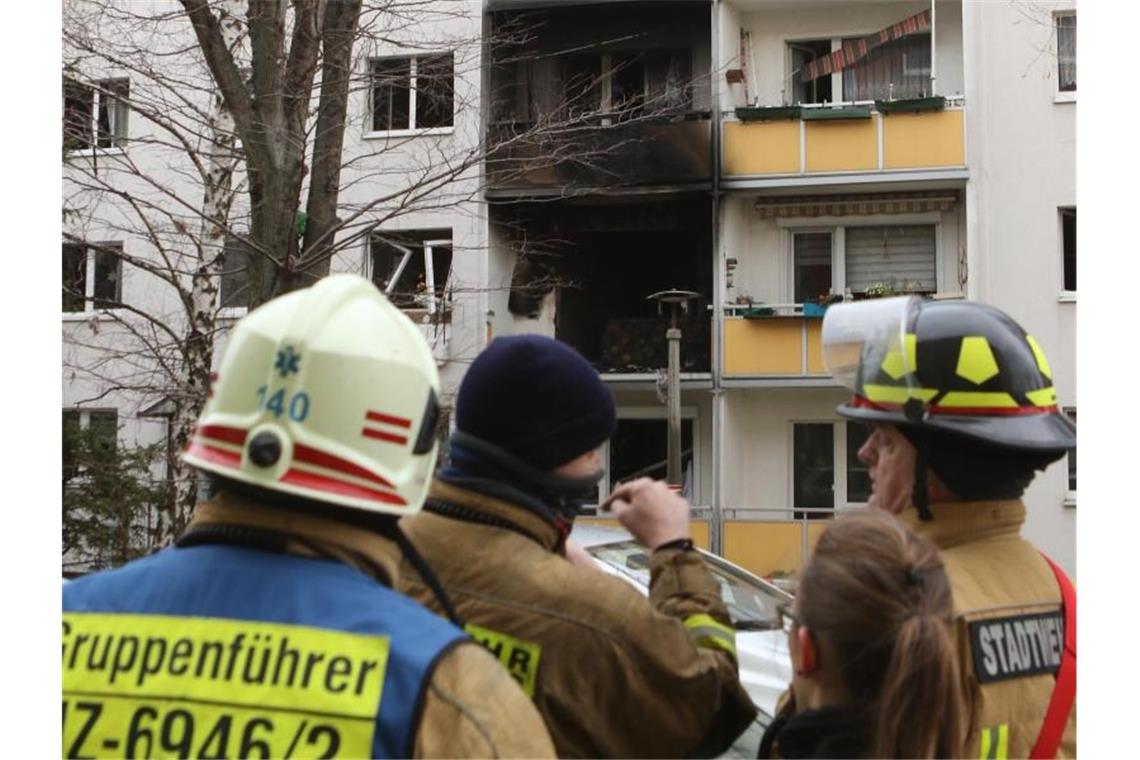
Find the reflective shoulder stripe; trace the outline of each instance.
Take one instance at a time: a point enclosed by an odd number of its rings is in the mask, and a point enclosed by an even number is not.
[[[1008,724],[1000,724],[995,726],[984,728],[982,732],[979,757],[983,760],[1008,760]]]
[[[683,623],[699,647],[724,649],[736,658],[737,654],[734,629],[719,622],[708,614],[700,613],[684,619]]]

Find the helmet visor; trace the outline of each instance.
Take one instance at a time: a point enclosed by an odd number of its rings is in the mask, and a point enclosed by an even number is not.
[[[822,326],[822,357],[824,365],[833,378],[854,393],[861,393],[864,382],[875,375],[880,367],[903,390],[915,384],[914,372],[917,367],[914,336],[909,327],[913,325],[921,299],[915,296],[906,296],[832,305],[827,309]]]

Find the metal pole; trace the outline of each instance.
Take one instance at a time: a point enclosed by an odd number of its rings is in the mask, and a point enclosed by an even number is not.
[[[681,331],[677,325],[677,316],[678,304],[672,304],[672,326],[667,331],[666,336],[668,343],[668,374],[667,378],[668,402],[667,480],[670,485],[682,485],[681,454],[681,412],[679,376]]]
[[[931,73],[930,77],[931,91],[931,96],[936,96],[936,53],[937,49],[936,40],[936,34],[937,30],[936,23],[936,5],[935,0],[931,0]]]

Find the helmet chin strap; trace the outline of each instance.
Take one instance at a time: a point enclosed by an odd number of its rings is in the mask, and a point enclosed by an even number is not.
[[[927,474],[929,454],[929,439],[924,430],[917,437],[913,494],[912,499],[921,520],[925,522],[932,521],[933,517],[928,504]]]

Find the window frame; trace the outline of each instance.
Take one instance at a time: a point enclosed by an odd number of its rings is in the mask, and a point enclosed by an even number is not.
[[[64,319],[80,320],[89,318],[94,315],[116,313],[121,310],[116,306],[104,307],[96,306],[95,290],[96,284],[96,267],[98,255],[106,248],[118,247],[119,255],[115,257],[118,273],[116,287],[118,296],[113,300],[117,303],[123,303],[123,274],[125,270],[123,256],[125,248],[124,241],[79,242],[65,240],[61,244],[84,248],[84,292],[83,296],[84,306],[83,310],[61,311]]]
[[[1077,87],[1074,81],[1074,88],[1070,90],[1062,90],[1060,70],[1061,65],[1060,54],[1060,41],[1061,27],[1059,23],[1059,19],[1070,17],[1075,19],[1077,14],[1075,9],[1056,10],[1052,14],[1054,50],[1056,57],[1056,83],[1054,97],[1054,103],[1074,103],[1077,99]],[[1074,70],[1076,67],[1076,54],[1074,49]]]
[[[63,144],[65,156],[79,156],[95,152],[106,155],[124,153],[130,141],[130,78],[126,76],[115,76],[94,80],[86,80],[71,76],[63,76],[63,85],[65,90],[69,84],[86,89],[91,95],[91,108],[87,118],[90,131],[85,134],[90,136],[90,145],[67,148],[66,119],[67,114],[65,103]],[[114,117],[117,105],[121,107],[122,119],[122,129],[120,134],[115,128],[109,131],[110,146],[99,146],[100,138],[99,116],[101,107],[106,107],[117,128],[119,120]],[[121,83],[125,83],[125,97],[112,94],[113,87]]]
[[[1077,206],[1057,206],[1057,222],[1058,258],[1060,270],[1060,280],[1061,284],[1059,300],[1063,302],[1075,302],[1077,298],[1077,288],[1069,289],[1066,282],[1065,267],[1066,252],[1065,247],[1065,217],[1071,215],[1075,225],[1077,218]],[[1074,228],[1074,244],[1073,257],[1075,270],[1079,267],[1076,232]],[[1078,272],[1074,271],[1074,280]]]
[[[446,291],[454,280],[455,264],[454,228],[422,227],[408,230],[378,230],[365,238],[364,266],[364,276],[387,296],[389,292],[375,281],[375,257],[373,246],[378,237],[392,245],[398,244],[395,238],[402,236],[414,238],[423,258],[425,287],[427,292],[425,304],[397,306],[401,311],[409,312],[424,311],[430,316],[449,313],[453,304]],[[436,295],[433,247],[450,247],[452,252],[451,260],[447,275],[440,290],[444,295]],[[398,282],[416,250],[410,247],[404,254],[394,273],[392,282]],[[450,233],[450,237],[426,236],[428,232],[441,232],[445,229]]]
[[[1065,470],[1065,493],[1062,506],[1075,508],[1077,504],[1077,489],[1072,487],[1073,482],[1076,478],[1076,472],[1077,466],[1075,462],[1076,449],[1075,448],[1065,453],[1064,460],[1066,465]],[[1062,408],[1062,412],[1076,424],[1077,406],[1066,406]],[[1072,475],[1070,477],[1070,467],[1072,471]]]
[[[363,137],[369,139],[409,136],[441,135],[452,134],[455,129],[456,114],[455,101],[455,50],[423,52],[406,55],[379,55],[366,58],[367,98],[367,115]],[[445,55],[451,56],[452,70],[452,106],[451,125],[447,126],[421,128],[416,126],[417,86],[417,75],[420,59],[435,57]],[[408,99],[408,128],[384,130],[373,129],[375,108],[374,101],[373,69],[378,61],[408,60],[409,64]]]
[[[821,35],[784,39],[785,82],[789,84],[789,93],[794,93],[786,97],[786,105],[795,105],[794,95],[795,57],[792,46],[826,41],[830,43],[830,53],[841,51],[845,40],[861,38],[879,32],[880,28],[852,31],[841,34]],[[848,97],[844,85],[844,70],[826,75],[830,78],[831,100],[817,103],[804,101],[802,105],[820,105],[824,102],[830,104],[856,102],[873,102],[869,100],[855,101]],[[933,46],[933,30],[926,32],[915,33],[930,35]],[[906,74],[905,57],[903,74]]]
[[[61,412],[61,432],[67,423],[66,416],[72,414],[77,415],[77,430],[82,431],[90,429],[93,415],[113,415],[115,423],[115,437],[111,442],[117,452],[120,444],[119,439],[120,417],[118,408],[112,407],[84,408],[74,407],[62,407]],[[81,483],[83,478],[87,477],[87,473],[76,465],[76,471],[68,480],[68,486],[78,479]],[[62,461],[61,466],[66,474],[67,462]]]
[[[833,500],[832,513],[837,514],[845,510],[853,510],[865,508],[869,502],[848,501],[847,438],[848,427],[859,422],[837,418],[823,418],[806,416],[787,419],[786,441],[787,467],[786,499],[787,511],[792,516],[797,510],[794,503],[795,493],[795,469],[794,465],[795,447],[795,426],[809,424],[829,424],[833,426]]]
[[[812,219],[777,220],[777,226],[785,232],[783,264],[785,270],[781,279],[783,284],[780,301],[786,303],[794,303],[795,289],[795,235],[801,233],[832,232],[832,294],[845,294],[847,289],[846,262],[847,239],[846,231],[851,228],[862,227],[921,226],[934,228],[934,248],[935,294],[944,292],[945,282],[943,271],[944,258],[943,243],[943,224],[941,212],[925,212],[897,217],[886,217],[879,215],[854,218],[833,218],[828,220]]]

